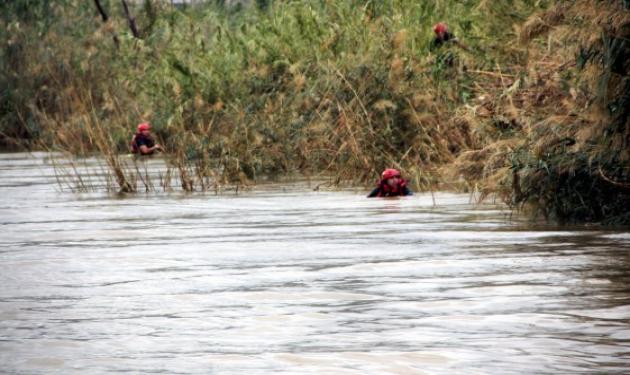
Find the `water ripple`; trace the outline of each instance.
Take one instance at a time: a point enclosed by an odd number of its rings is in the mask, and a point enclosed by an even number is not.
[[[271,185],[237,195],[141,195],[122,198],[93,193],[76,195],[60,192],[54,184],[54,173],[43,155],[8,154],[0,157],[0,177],[4,183],[0,203],[0,358],[4,373],[95,373],[118,372],[186,374],[227,373],[322,374],[394,374],[427,373],[520,374],[591,373],[624,374],[630,372],[630,234],[623,230],[610,231],[592,227],[557,227],[544,223],[532,223],[512,216],[497,205],[470,206],[468,196],[439,193],[433,197],[421,194],[401,200],[365,200],[363,191],[312,192],[305,183],[287,187]]]

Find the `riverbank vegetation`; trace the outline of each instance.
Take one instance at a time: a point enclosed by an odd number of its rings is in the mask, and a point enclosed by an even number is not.
[[[96,153],[103,155],[118,190],[137,191],[138,168],[123,156],[136,123],[149,120],[167,152],[169,172],[185,190],[204,190],[228,182],[248,183],[264,177],[296,174],[333,176],[333,182],[371,183],[386,166],[404,169],[416,189],[466,189],[483,196],[498,195],[509,204],[559,221],[629,221],[628,102],[630,98],[628,2],[622,1],[427,1],[401,0],[392,1],[260,1],[245,7],[210,1],[187,7],[174,7],[170,1],[79,1],[39,2],[24,0],[2,3],[0,132],[4,143],[85,155]],[[452,46],[431,50],[432,24],[444,20],[468,48]]]
[[[559,2],[544,12],[533,14],[518,30],[518,39],[528,56],[517,79],[503,90],[495,91],[479,109],[489,112],[491,122],[482,122],[475,129],[484,129],[489,124],[495,126],[495,135],[483,137],[483,147],[461,153],[455,163],[456,170],[487,194],[500,193],[509,204],[560,221],[590,221],[614,223],[630,223],[630,85],[630,3],[619,1],[592,2],[584,1]]]

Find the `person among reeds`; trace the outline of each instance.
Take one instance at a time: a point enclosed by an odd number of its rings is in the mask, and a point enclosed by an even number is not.
[[[441,22],[434,25],[433,29],[435,36],[430,45],[431,50],[435,50],[446,44],[453,44],[465,50],[468,50],[468,47],[461,42],[454,34],[449,31],[447,24]]]
[[[414,195],[407,186],[407,182],[402,177],[400,172],[395,169],[385,169],[382,173],[381,178],[377,186],[368,196],[368,198],[375,197],[384,197],[403,196]]]
[[[461,70],[466,70],[459,58],[457,53],[452,46],[456,46],[466,51],[469,51],[467,46],[460,42],[458,38],[454,34],[450,32],[448,26],[444,23],[437,23],[433,28],[435,35],[434,39],[431,42],[429,48],[432,51],[437,52],[437,57],[435,61],[437,66],[450,67],[455,67],[456,65],[460,65]],[[444,46],[444,50],[440,49]]]
[[[135,154],[146,155],[150,155],[157,151],[161,151],[162,147],[158,144],[157,145],[150,132],[151,128],[151,124],[146,122],[138,125],[136,134],[132,137],[131,144],[131,152]]]

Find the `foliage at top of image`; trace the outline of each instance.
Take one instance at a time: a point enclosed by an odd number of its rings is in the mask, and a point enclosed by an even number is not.
[[[496,64],[503,57],[511,27],[497,26],[523,20],[533,6],[529,1],[517,1],[510,7],[482,1],[389,1],[274,1],[264,7],[221,7],[210,1],[187,7],[171,7],[169,2],[145,1],[130,9],[140,35],[136,39],[127,24],[129,20],[118,1],[99,1],[108,17],[103,23],[93,2],[65,0],[52,5],[29,1],[12,2],[4,19],[2,79],[11,90],[2,96],[8,107],[0,115],[3,132],[55,144],[57,137],[77,139],[60,147],[83,153],[95,148],[77,130],[96,120],[107,128],[118,149],[124,148],[129,130],[140,120],[150,120],[167,143],[184,143],[216,157],[228,153],[260,172],[295,169],[286,156],[302,151],[304,141],[312,145],[322,162],[338,165],[351,156],[339,149],[348,141],[337,126],[339,122],[361,125],[355,137],[361,150],[370,156],[368,173],[394,161],[398,149],[415,144],[408,139],[409,116],[422,120],[432,105],[450,107],[461,98],[431,80],[435,72],[428,46],[432,36],[431,26],[438,21],[448,21],[455,33],[467,39],[479,66]],[[255,148],[243,149],[233,140],[240,133]],[[336,139],[336,144],[324,145],[307,141],[315,137],[326,143]],[[433,104],[417,98],[431,96]],[[489,14],[494,15],[495,24],[487,22]],[[262,158],[256,149],[267,154]],[[198,147],[206,143],[211,149]],[[443,103],[435,104],[448,94]]]
[[[465,187],[484,195],[497,194],[514,207],[530,207],[550,218],[563,221],[596,221],[619,216],[621,206],[603,198],[615,195],[627,200],[627,88],[627,5],[622,1],[428,1],[406,0],[378,1],[279,1],[203,1],[174,6],[170,1],[89,1],[65,0],[54,2],[20,0],[1,3],[0,30],[0,134],[2,141],[84,155],[95,152],[105,155],[121,186],[128,186],[117,155],[125,152],[136,123],[150,121],[187,190],[204,189],[206,178],[246,183],[264,176],[281,176],[293,173],[334,175],[334,181],[372,182],[384,167],[403,168],[416,189]],[[444,21],[467,48],[450,45],[432,50],[433,24]]]

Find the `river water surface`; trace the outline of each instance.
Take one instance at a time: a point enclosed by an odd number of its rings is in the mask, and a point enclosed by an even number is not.
[[[139,194],[121,198],[100,192],[78,194],[60,190],[55,183],[55,174],[45,155],[0,154],[0,372],[10,374],[84,374],[120,372],[186,374],[461,374],[630,373],[630,233],[623,229],[607,230],[597,227],[554,227],[511,218],[501,206],[469,204],[469,196],[449,194],[419,195],[398,199],[366,199],[363,191],[315,191],[306,184],[262,186],[239,194]]]

